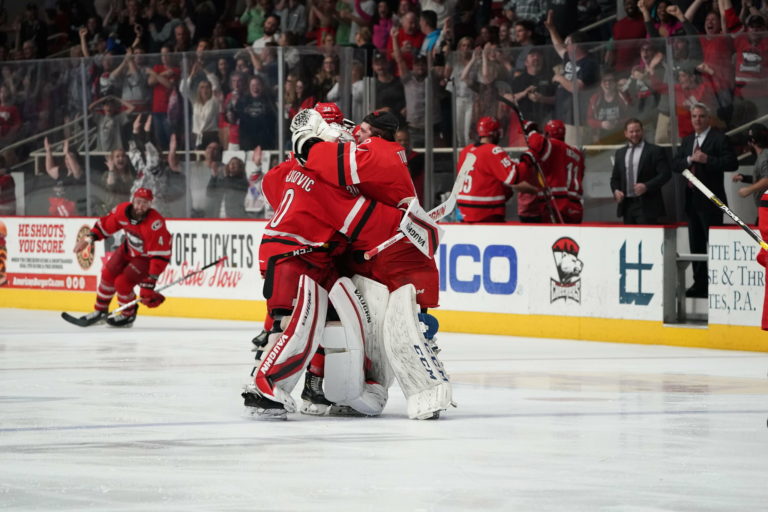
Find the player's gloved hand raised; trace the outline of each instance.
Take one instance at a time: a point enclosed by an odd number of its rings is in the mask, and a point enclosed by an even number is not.
[[[157,307],[164,302],[165,298],[163,295],[154,290],[157,279],[155,276],[148,276],[144,281],[140,283],[140,301],[149,308],[153,308]]]
[[[322,118],[321,114],[313,109],[304,109],[297,113],[292,120],[290,128],[292,135],[292,141],[294,153],[299,161],[303,164],[306,162],[311,146],[316,143],[324,141],[331,142],[336,142],[341,134],[341,131],[332,127]]]
[[[536,123],[528,120],[524,121],[522,126],[524,134],[527,136],[534,132],[538,132],[538,127]]]

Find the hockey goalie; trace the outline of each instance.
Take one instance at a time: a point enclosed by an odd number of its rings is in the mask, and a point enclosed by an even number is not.
[[[267,299],[269,332],[251,382],[243,394],[245,405],[259,416],[282,418],[297,408],[290,394],[306,368],[303,413],[322,414],[323,402],[337,408],[346,407],[362,415],[379,415],[386,404],[388,387],[396,377],[409,401],[409,416],[422,419],[435,416],[451,403],[450,381],[420,327],[422,323],[433,325],[423,307],[437,303],[437,273],[421,270],[434,268],[434,261],[418,253],[433,253],[441,230],[414,201],[405,213],[393,205],[349,192],[346,187],[322,179],[323,170],[306,166],[306,158],[294,157],[268,172],[263,183],[264,193],[277,212],[265,230],[259,252]],[[359,248],[371,248],[411,223],[423,226],[422,238],[432,242],[414,252],[419,256],[388,267],[402,272],[395,277],[381,273],[384,284],[372,280],[376,273],[352,279],[334,276],[332,254],[337,259]],[[341,127],[328,125],[317,112],[303,111],[291,122],[295,155],[309,155],[308,144],[338,141]],[[401,283],[406,275],[419,276],[419,289],[429,291],[417,297],[414,285]],[[376,267],[354,265],[348,258],[346,275]],[[411,266],[419,272],[406,272]],[[340,150],[349,146],[338,143]]]

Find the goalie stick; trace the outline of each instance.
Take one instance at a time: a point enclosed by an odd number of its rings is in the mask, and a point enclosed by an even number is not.
[[[477,157],[472,153],[468,153],[459,171],[449,196],[445,201],[428,212],[429,217],[435,221],[440,220],[454,210],[457,200],[457,196],[463,187],[467,177],[474,166]],[[401,230],[400,232],[373,248],[364,253],[365,260],[369,260],[382,251],[398,242],[406,236]]]
[[[764,249],[768,251],[768,243],[763,240],[760,235],[748,226],[704,184],[692,173],[687,168],[681,173],[686,179],[700,191],[713,203],[722,211],[734,220],[739,227],[740,227]]]
[[[536,169],[537,178],[544,195],[551,222],[563,224],[564,222],[554,200],[551,190],[548,185],[544,174],[537,159],[534,156],[534,162]],[[497,93],[497,99],[512,108],[516,114],[526,142],[528,144],[528,135],[525,130],[525,119],[517,104]]]
[[[229,258],[225,256],[204,266],[197,270],[189,273],[171,282],[156,289],[157,293],[179,283],[206,270],[211,267],[222,263]],[[64,312],[60,316],[68,322],[81,327],[88,327],[101,319],[96,319],[92,321],[86,319],[85,315],[81,317],[76,317],[68,313]],[[122,311],[140,302],[140,299],[135,299],[132,301],[123,305],[108,314],[108,318],[113,318]]]

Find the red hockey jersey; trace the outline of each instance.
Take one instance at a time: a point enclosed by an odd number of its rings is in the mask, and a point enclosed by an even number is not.
[[[488,144],[472,144],[465,147],[460,153],[458,163],[459,170],[470,152],[476,155],[476,162],[470,171],[462,189],[457,197],[457,205],[465,222],[503,221],[505,213],[505,203],[514,194],[510,187],[524,179],[521,175],[521,163],[513,159],[498,145]]]
[[[398,144],[378,137],[373,137],[358,145],[354,143],[318,143],[311,148],[306,167],[315,170],[324,180],[342,187],[355,186],[364,196],[390,206],[405,208],[412,197],[416,197],[416,192],[407,165],[407,157],[404,148]]]
[[[129,201],[116,205],[110,213],[99,219],[91,230],[97,241],[108,237],[122,229],[126,235],[123,244],[131,257],[141,257],[150,258],[149,274],[159,276],[166,267],[170,261],[172,252],[172,238],[166,227],[164,218],[154,209],[150,209],[144,218],[140,221],[135,221],[128,215],[132,206]]]
[[[582,152],[576,148],[556,139],[548,138],[550,145],[550,150],[545,153],[539,163],[554,198],[557,207],[566,223],[579,223],[583,214],[583,206],[581,202],[583,193],[582,185],[584,174],[584,158]],[[547,208],[544,193],[541,191],[536,194],[519,193],[518,198],[518,215],[523,216],[548,218]]]
[[[262,187],[265,197],[274,209],[275,213],[266,226],[259,251],[260,268],[265,271],[268,257],[302,247],[319,247],[333,239],[338,232],[351,243],[358,243],[367,248],[373,247],[396,233],[402,214],[400,210],[385,205],[361,195],[355,197],[346,190],[324,181],[316,171],[303,167],[294,157],[269,170],[263,180]],[[326,265],[328,258],[328,253],[308,253],[305,258],[316,265]]]

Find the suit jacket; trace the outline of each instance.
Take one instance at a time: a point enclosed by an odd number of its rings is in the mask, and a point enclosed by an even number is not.
[[[646,216],[659,218],[666,215],[661,188],[671,177],[668,152],[663,148],[645,141],[640,157],[638,167],[635,171],[635,182],[646,184],[647,192],[639,197],[641,207]],[[626,154],[630,147],[626,146],[616,151],[610,184],[613,191],[618,190],[626,193]],[[625,201],[618,203],[617,215],[623,218],[625,207]]]
[[[692,169],[693,163],[689,164],[687,158],[692,154],[695,141],[695,134],[690,134],[683,139],[674,157],[672,171],[680,174],[684,169],[690,169],[702,183],[708,187],[723,203],[728,204],[724,184],[724,172],[731,172],[737,170],[738,166],[737,158],[729,139],[723,132],[712,128],[700,148],[702,152],[708,155],[708,164],[696,164],[696,170]],[[704,207],[714,207],[706,196],[696,189],[686,187],[685,195],[686,205],[688,209],[698,210]]]

